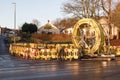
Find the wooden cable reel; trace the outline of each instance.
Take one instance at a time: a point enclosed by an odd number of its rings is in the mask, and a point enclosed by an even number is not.
[[[84,50],[86,54],[94,54],[101,46],[102,45],[104,44],[104,36],[103,29],[99,23],[92,19],[84,18],[86,19],[82,19],[77,22],[74,26],[72,37],[72,40],[74,44],[77,48],[82,49]]]

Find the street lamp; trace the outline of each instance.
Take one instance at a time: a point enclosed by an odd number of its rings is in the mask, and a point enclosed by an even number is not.
[[[16,3],[12,3],[14,6],[14,44],[16,41],[15,36],[16,36],[15,32],[16,28]]]

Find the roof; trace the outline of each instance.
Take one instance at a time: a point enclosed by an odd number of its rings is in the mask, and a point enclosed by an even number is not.
[[[49,29],[53,29],[51,28],[57,29],[59,29],[55,26],[48,20],[48,23],[47,23],[43,26],[38,29],[44,28],[44,30],[46,26],[46,30],[48,28]]]

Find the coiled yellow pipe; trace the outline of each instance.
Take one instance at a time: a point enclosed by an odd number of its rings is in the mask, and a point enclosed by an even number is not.
[[[81,39],[79,39],[83,34],[80,33],[80,28],[81,30],[83,26],[81,25],[86,24],[90,25],[91,29],[93,29],[95,33],[95,42],[93,46],[92,44],[92,48],[88,48],[88,46],[87,49],[83,48],[86,50],[84,50],[86,54],[92,54],[96,52],[101,46],[102,45],[104,44],[104,35],[102,26],[97,22],[93,19],[85,18],[86,19],[82,19],[77,22],[74,26],[72,37],[72,40],[76,47],[80,48],[82,44],[80,42]],[[88,45],[83,41],[85,44],[83,45],[87,46]]]

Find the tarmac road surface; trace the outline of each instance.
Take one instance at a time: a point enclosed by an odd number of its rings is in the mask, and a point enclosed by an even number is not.
[[[12,56],[10,55],[6,46],[5,45],[2,37],[0,37],[0,80],[120,80],[120,61],[60,61],[54,60],[50,61],[32,60],[25,60],[21,58]]]

